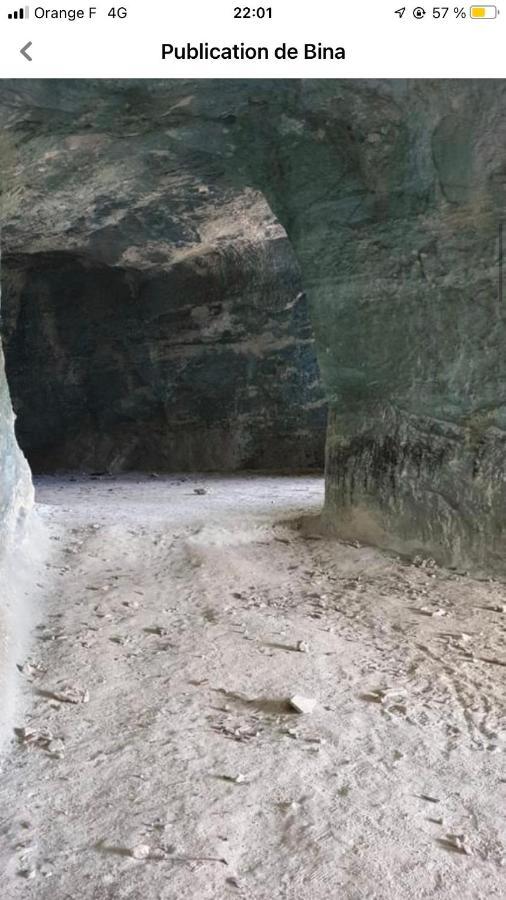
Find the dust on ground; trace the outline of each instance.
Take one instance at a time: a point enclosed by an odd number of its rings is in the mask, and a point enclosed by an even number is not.
[[[0,775],[2,898],[48,900],[224,900],[335,900],[505,897],[505,757],[506,593],[504,584],[438,568],[429,560],[406,561],[372,549],[325,539],[316,527],[297,530],[296,519],[318,515],[323,499],[322,479],[309,477],[165,478],[46,478],[38,483],[39,510],[52,533],[54,552],[47,566],[46,597],[28,656],[19,660],[25,700]],[[286,701],[295,695],[318,702],[312,713],[298,713]]]

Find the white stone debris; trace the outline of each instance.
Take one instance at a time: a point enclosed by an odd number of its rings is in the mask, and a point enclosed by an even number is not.
[[[52,732],[48,729],[38,729],[27,727],[14,729],[20,743],[28,747],[41,749],[45,751],[47,755],[55,759],[63,759],[65,751],[65,746],[63,738],[53,736]]]
[[[149,845],[145,844],[139,844],[131,849],[131,856],[135,859],[140,860],[147,859],[150,855],[151,849]]]
[[[22,674],[29,677],[35,677],[47,671],[45,667],[40,663],[36,663],[28,660],[23,664],[18,664],[17,668],[20,672]]]
[[[301,695],[295,695],[289,699],[290,705],[298,712],[302,714],[308,714],[312,713],[317,705],[317,700],[312,698],[307,698]]]
[[[469,855],[471,851],[466,844],[466,839],[465,835],[461,834],[452,834],[450,833],[446,835],[447,843],[453,847],[457,852],[464,854]]]
[[[80,688],[79,686],[66,684],[56,690],[51,691],[53,697],[58,701],[73,704],[89,703],[89,693],[87,689]]]

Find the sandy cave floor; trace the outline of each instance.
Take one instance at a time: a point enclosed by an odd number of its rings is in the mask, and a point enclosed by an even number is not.
[[[115,478],[97,479],[43,479],[37,484],[40,512],[52,533],[53,554],[46,566],[45,599],[28,660],[22,659],[23,706],[18,712],[18,732],[5,751],[0,779],[0,862],[2,899],[73,900],[214,900],[237,897],[246,900],[331,900],[505,897],[506,893],[505,666],[506,595],[504,583],[476,581],[417,560],[415,565],[372,550],[323,539],[310,524],[304,534],[292,524],[296,517],[318,515],[324,493],[321,478]],[[313,714],[301,715],[288,710],[286,699],[296,693],[319,701]]]

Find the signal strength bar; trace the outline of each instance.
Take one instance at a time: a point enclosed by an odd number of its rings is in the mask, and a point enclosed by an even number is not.
[[[8,19],[21,20],[29,18],[29,8],[30,7],[26,6],[7,14]]]

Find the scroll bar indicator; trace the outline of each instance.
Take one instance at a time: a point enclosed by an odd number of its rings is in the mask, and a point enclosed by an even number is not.
[[[483,6],[472,6],[470,9],[470,15],[472,19],[494,19],[497,17],[498,13],[497,7],[494,5],[487,5]]]

